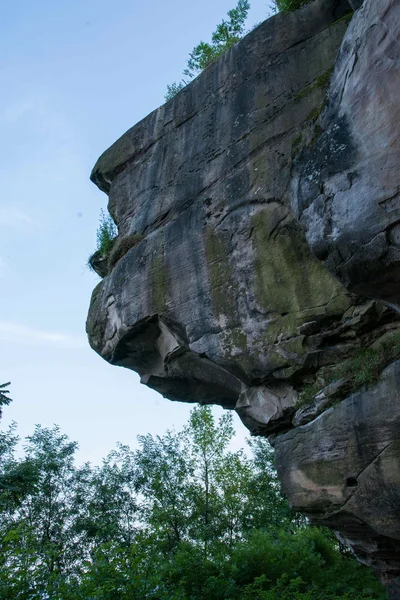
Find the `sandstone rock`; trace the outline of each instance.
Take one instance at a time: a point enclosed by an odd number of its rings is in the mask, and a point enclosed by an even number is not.
[[[265,435],[276,432],[278,430],[289,429],[297,400],[297,396],[292,387],[283,383],[275,384],[272,389],[265,386],[252,387],[247,389],[240,395],[235,408],[243,422],[253,435]]]
[[[400,521],[399,517],[400,497],[400,404],[399,400],[400,378],[400,361],[394,363],[385,370],[379,383],[370,389],[354,394],[325,412],[308,424],[276,437],[274,442],[277,467],[283,490],[294,508],[308,515],[314,523],[331,526],[353,550],[359,559],[383,572],[395,574],[400,572]]]
[[[89,259],[89,264],[92,269],[102,278],[106,276],[108,272],[108,261],[107,257],[103,255],[100,251],[96,251]]]
[[[109,197],[109,208],[120,232],[105,277],[93,292],[87,323],[90,346],[109,362],[138,371],[143,382],[171,400],[210,403],[237,410],[249,430],[275,440],[278,469],[286,493],[294,507],[336,531],[360,559],[391,578],[400,573],[399,461],[400,457],[399,364],[392,365],[373,389],[360,392],[327,409],[338,389],[328,388],[293,419],[298,389],[313,380],[322,380],[323,369],[338,363],[356,348],[373,344],[399,317],[370,298],[382,300],[390,307],[398,307],[400,234],[399,201],[399,45],[400,5],[393,0],[368,1],[355,13],[343,42],[349,19],[341,18],[349,5],[343,0],[317,0],[298,11],[279,14],[259,26],[172,99],[132,128],[98,159],[91,178]],[[325,92],[334,66],[327,99]]]
[[[296,427],[304,425],[313,420],[327,408],[332,404],[332,402],[342,394],[348,383],[347,379],[339,379],[327,386],[315,395],[312,402],[296,411],[293,420],[293,425]]]
[[[349,3],[353,10],[356,10],[361,7],[364,1],[365,0],[349,0]]]
[[[139,241],[122,256],[98,289],[88,317],[88,333],[93,348],[111,362],[141,370],[123,341],[129,332],[132,347],[138,324],[162,318],[183,335],[187,350],[231,372],[248,386],[303,370],[305,363],[321,364],[330,359],[331,350],[318,334],[339,321],[352,302],[343,286],[314,258],[284,196],[290,180],[290,154],[313,110],[322,104],[326,88],[318,80],[331,68],[346,28],[346,22],[335,20],[336,1],[318,0],[297,13],[279,14],[260,26],[202,73],[192,84],[125,134],[98,160],[91,177],[109,196],[109,207],[118,226],[119,239],[134,234]],[[301,325],[314,321],[313,336],[300,333]],[[168,396],[159,375],[151,384]]]
[[[400,137],[399,133],[400,111],[399,93],[400,81],[400,42],[398,34],[400,23],[400,4],[393,0],[365,0],[362,10],[358,11],[349,26],[334,69],[328,94],[326,109],[319,122],[317,139],[302,152],[294,169],[292,187],[292,206],[306,232],[308,242],[316,255],[352,292],[386,301],[393,306],[399,307],[400,289],[400,246],[397,232],[400,215],[400,179],[398,166],[400,158]]]

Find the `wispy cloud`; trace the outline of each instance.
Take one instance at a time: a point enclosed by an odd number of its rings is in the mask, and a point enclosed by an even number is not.
[[[33,103],[29,101],[19,101],[8,105],[0,114],[0,121],[8,123],[13,124],[18,121],[25,117],[25,115],[31,111],[33,107]]]
[[[23,345],[41,345],[73,349],[85,347],[87,342],[84,336],[78,336],[65,333],[45,331],[36,329],[16,323],[0,321],[0,339],[11,343],[15,343]]]
[[[33,229],[36,225],[35,221],[31,218],[27,212],[21,208],[17,206],[9,204],[0,206],[0,227],[3,227],[17,229]]]

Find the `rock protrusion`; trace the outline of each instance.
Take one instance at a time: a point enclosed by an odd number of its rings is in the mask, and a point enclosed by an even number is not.
[[[399,99],[400,78],[400,4],[394,0],[366,0],[352,18],[345,0],[316,0],[296,12],[278,14],[255,29],[172,99],[132,128],[98,159],[91,178],[109,197],[109,209],[119,229],[110,259],[94,258],[93,265],[104,278],[93,292],[87,323],[90,346],[109,362],[138,372],[144,383],[171,400],[217,404],[237,411],[253,435],[268,435],[275,446],[279,474],[290,503],[316,522],[330,526],[360,560],[374,567],[386,581],[400,574],[400,399],[400,349],[367,351],[367,372],[361,362],[358,388],[350,375],[352,395],[338,372],[362,348],[375,348],[398,327],[400,288],[400,108]],[[351,0],[353,8],[359,8],[359,0]]]
[[[298,398],[296,393],[291,386],[283,383],[278,383],[271,387],[263,386],[251,387],[241,393],[235,408],[241,419],[246,426],[253,435],[266,435],[291,428],[291,422],[295,409]]]

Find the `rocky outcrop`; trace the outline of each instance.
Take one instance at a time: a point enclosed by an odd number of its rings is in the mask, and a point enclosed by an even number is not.
[[[235,381],[235,390],[270,378],[288,378],[312,363],[317,366],[329,360],[332,350],[326,339],[331,335],[340,340],[340,330],[348,326],[340,320],[353,303],[345,289],[313,256],[285,198],[290,179],[291,154],[296,152],[301,133],[324,101],[326,81],[347,26],[344,20],[336,21],[335,2],[318,1],[297,14],[282,14],[266,22],[209,68],[175,98],[130,130],[99,159],[91,177],[109,196],[109,208],[118,226],[119,234],[116,245],[133,234],[141,240],[118,261],[94,293],[88,323],[91,345],[110,362],[134,368],[154,388],[175,399],[220,403],[234,409],[238,394],[231,395],[231,382]],[[176,351],[163,354],[165,331],[176,340]],[[336,344],[338,353],[346,348],[346,330],[342,344]],[[209,382],[216,389],[211,398],[208,389]],[[229,381],[227,390],[220,382]]]
[[[400,498],[400,403],[399,399],[400,381],[400,361],[396,361],[384,371],[379,382],[370,389],[353,394],[324,412],[310,423],[295,428],[275,439],[276,462],[284,493],[289,497],[293,508],[299,509],[315,523],[332,527],[353,550],[362,561],[381,571],[395,575],[400,572],[400,520],[399,516]]]
[[[400,572],[399,539],[395,510],[399,492],[400,425],[397,412],[400,366],[392,362],[398,348],[368,362],[370,370],[389,365],[382,375],[372,371],[372,388],[356,390],[346,377],[336,376],[342,363],[361,348],[388,348],[379,341],[399,339],[389,334],[400,327],[394,308],[398,299],[396,231],[399,207],[397,192],[400,183],[395,164],[399,134],[397,101],[399,54],[394,33],[400,24],[400,13],[394,0],[368,1],[353,16],[347,1],[317,0],[294,13],[279,14],[265,22],[215,62],[179,94],[123,135],[97,162],[91,178],[109,197],[109,209],[119,229],[110,257],[98,265],[104,278],[94,290],[86,326],[92,348],[111,363],[138,371],[141,381],[172,400],[217,404],[236,411],[253,434],[269,436],[276,449],[277,463],[284,489],[293,507],[335,530],[360,558],[390,578]]]
[[[367,1],[352,21],[336,62],[327,98],[327,107],[317,124],[319,137],[302,151],[294,170],[292,206],[306,233],[308,243],[317,257],[353,292],[382,300],[399,309],[400,263],[400,190],[399,186],[400,138],[399,132],[400,104],[398,100],[400,76],[400,41],[399,37],[400,9],[399,2]]]

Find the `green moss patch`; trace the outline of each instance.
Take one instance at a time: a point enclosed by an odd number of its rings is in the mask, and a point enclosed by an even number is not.
[[[217,315],[224,315],[227,319],[227,327],[232,326],[237,320],[237,312],[235,300],[236,291],[233,285],[233,277],[232,268],[229,261],[229,255],[228,242],[226,236],[221,233],[217,233],[210,227],[206,230],[205,241],[205,250],[208,274],[210,283],[214,313]]]
[[[287,221],[286,217],[287,213],[283,207],[270,204],[267,209],[259,212],[252,219],[253,233],[255,277],[255,287],[259,304],[268,314],[276,313],[280,316],[297,314],[318,307],[327,306],[332,298],[341,297],[343,310],[348,309],[348,301],[344,289],[340,284],[311,253],[304,236],[296,223]],[[285,219],[286,226],[279,228],[280,223]],[[291,337],[295,332],[287,331],[287,337]],[[293,325],[297,327],[294,321]]]
[[[305,88],[295,96],[295,101],[299,101],[306,97],[314,91],[318,89],[326,89],[333,70],[332,66],[322,74],[310,85]]]
[[[108,262],[108,268],[110,272],[117,263],[132,247],[136,246],[139,242],[143,240],[144,236],[134,233],[127,236],[119,237],[113,241],[109,255]]]
[[[342,362],[332,367],[324,369],[325,386],[339,379],[345,379],[348,381],[344,390],[346,396],[359,390],[365,387],[369,387],[378,381],[383,370],[391,363],[400,358],[400,332],[394,332],[386,336],[370,347],[355,350],[352,355]],[[321,385],[315,382],[304,387],[299,396],[298,407],[311,403],[314,397],[321,389]],[[334,401],[340,401],[344,397],[338,396]]]

